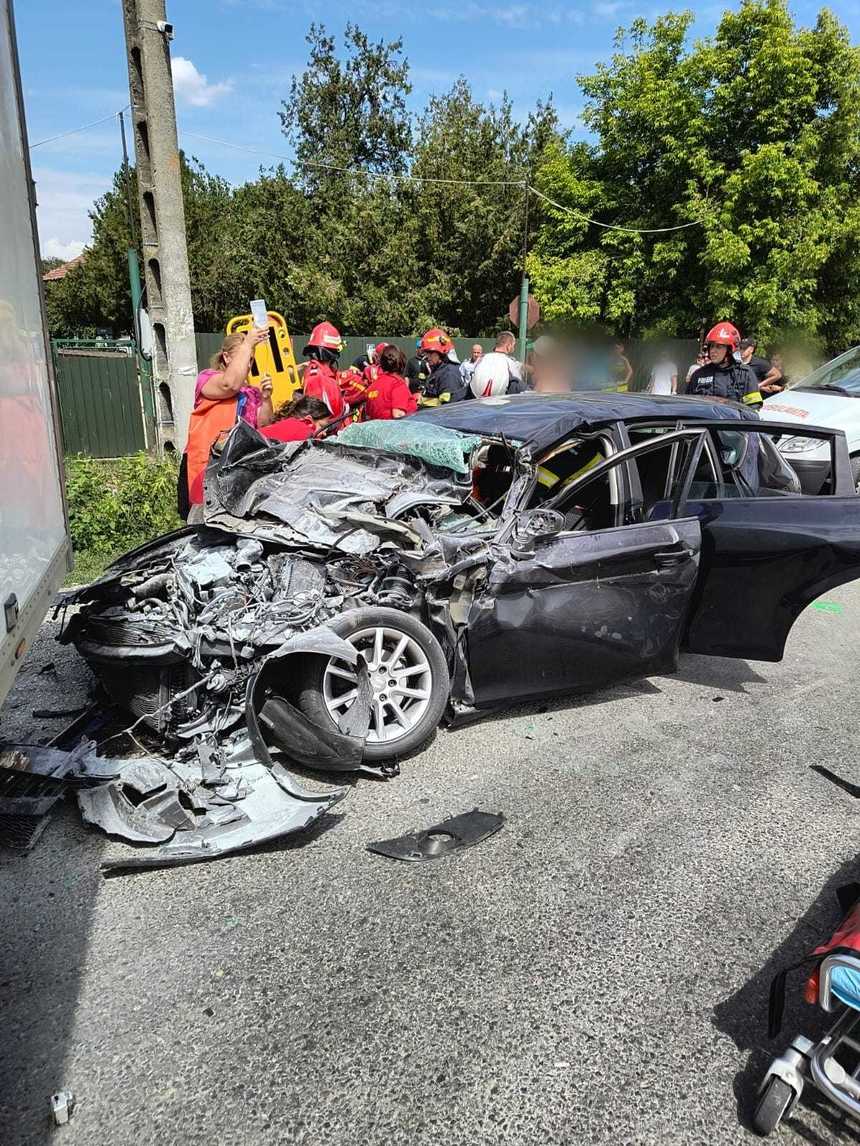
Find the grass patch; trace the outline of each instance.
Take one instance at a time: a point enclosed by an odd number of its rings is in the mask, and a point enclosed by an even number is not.
[[[126,458],[104,460],[78,455],[65,458],[67,496],[70,530],[75,556],[75,566],[66,579],[66,584],[81,584],[98,577],[110,563],[126,551],[183,525],[176,508],[177,465],[170,456],[155,458],[143,452]]]

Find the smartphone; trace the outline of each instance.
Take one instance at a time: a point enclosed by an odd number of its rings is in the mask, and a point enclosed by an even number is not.
[[[254,326],[258,329],[264,329],[268,327],[269,322],[266,305],[264,299],[255,299],[250,301],[250,308],[254,323]]]

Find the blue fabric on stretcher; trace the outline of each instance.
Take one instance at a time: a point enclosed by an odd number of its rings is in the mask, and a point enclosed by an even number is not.
[[[842,1003],[860,1012],[860,970],[843,967],[837,967],[832,971],[830,983],[831,991]]]

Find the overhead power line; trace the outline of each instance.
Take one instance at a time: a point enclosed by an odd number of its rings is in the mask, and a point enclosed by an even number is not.
[[[533,187],[529,186],[530,192],[554,207],[576,216],[587,223],[604,229],[637,234],[655,234],[672,232],[703,224],[703,220],[695,220],[682,224],[667,227],[655,228],[638,228],[606,223],[591,218],[574,209],[558,203]]]
[[[73,129],[63,132],[36,142],[30,145],[30,150],[33,150],[44,145],[69,136],[80,133],[109,121],[117,118],[120,112],[115,112],[100,119]],[[128,109],[130,105],[126,104],[121,110],[123,112]]]
[[[406,174],[372,172],[365,169],[347,167],[313,161],[303,161],[302,166],[379,180],[390,181],[394,180],[436,184],[457,185],[514,186],[521,188],[526,186],[526,180],[487,180],[447,179]],[[294,169],[300,166],[295,159],[284,155],[242,145],[192,132],[183,132],[183,136],[269,158],[277,159],[292,165]]]
[[[305,161],[303,166],[335,173],[386,181],[394,180],[424,184],[459,186],[511,186],[526,190],[551,206],[574,216],[586,223],[607,230],[635,234],[658,234],[669,233],[702,225],[702,219],[667,227],[653,228],[641,228],[603,222],[590,217],[575,209],[559,203],[523,180],[493,180],[440,178],[405,174],[381,173],[314,161]],[[295,169],[298,165],[293,157],[192,132],[183,132],[185,137],[243,152],[291,164]],[[63,138],[80,133],[117,117],[121,113],[115,112],[98,120],[36,142],[29,146],[31,150]],[[130,106],[124,105],[123,112]]]
[[[667,233],[702,225],[702,219],[668,227],[652,228],[640,228],[602,222],[587,216],[575,209],[556,202],[523,180],[493,180],[445,179],[404,174],[380,173],[307,160],[303,165],[312,168],[385,181],[397,180],[421,183],[467,186],[511,186],[526,189],[532,194],[556,208],[576,216],[585,222],[603,229],[634,234],[656,234]],[[288,163],[294,168],[298,166],[294,158],[253,147],[191,132],[184,132],[184,136],[212,144]]]

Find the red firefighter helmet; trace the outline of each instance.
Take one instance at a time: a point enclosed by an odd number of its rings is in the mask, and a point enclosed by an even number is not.
[[[442,328],[432,328],[426,332],[420,340],[418,349],[422,352],[434,351],[446,357],[453,348],[454,345],[452,340]]]
[[[388,344],[384,342],[379,342],[374,348],[374,358],[376,363],[379,363],[382,352]]]
[[[324,402],[333,418],[338,418],[348,410],[337,378],[327,367],[311,362],[304,370],[302,381],[302,388],[305,396],[316,398]]]
[[[305,354],[312,348],[327,349],[338,355],[343,348],[343,343],[340,333],[334,325],[328,322],[321,322],[314,327],[303,352]]]
[[[721,322],[712,328],[705,337],[705,345],[714,344],[728,346],[734,352],[738,351],[740,344],[740,334],[737,328],[732,324],[728,322]]]

